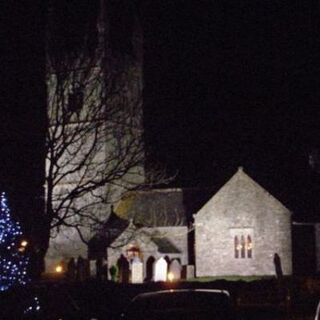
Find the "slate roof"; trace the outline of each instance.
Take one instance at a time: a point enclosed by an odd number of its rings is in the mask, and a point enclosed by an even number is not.
[[[116,229],[126,229],[129,224],[129,220],[121,218],[121,217],[116,214],[112,206],[111,212],[105,224],[105,229],[109,230]]]
[[[181,251],[165,237],[161,238],[159,238],[153,237],[152,240],[157,246],[160,253],[169,254],[174,254],[181,253]]]
[[[205,201],[209,199],[212,193],[204,190],[196,189],[154,189],[152,190],[131,192],[126,194],[115,209],[115,214],[120,218],[124,220],[132,220],[135,225],[147,227],[183,226],[187,226],[192,220],[192,215],[198,211]]]
[[[173,188],[171,189],[156,189],[140,191],[135,191],[127,193],[112,211],[104,226],[104,245],[109,246],[128,226],[131,220],[136,227],[157,227],[180,226],[186,226],[193,221],[193,216],[210,197],[212,195],[212,191],[200,189],[183,189]],[[162,250],[167,253],[177,253],[177,250],[168,240],[162,239],[160,240],[155,240],[159,246],[159,251]]]
[[[111,242],[128,226],[130,219],[137,227],[157,227],[180,226],[188,226],[193,220],[193,214],[197,213],[210,199],[214,195],[236,174],[233,170],[229,176],[223,178],[216,177],[212,188],[201,189],[199,188],[191,188],[187,189],[177,188],[159,189],[143,190],[128,192],[117,205],[110,216],[105,225],[105,229]],[[294,214],[293,221],[304,221],[313,222],[320,219],[300,219]],[[237,171],[243,171],[240,167]],[[268,186],[262,188],[268,190]],[[278,200],[278,194],[274,195]],[[259,183],[260,187],[265,185]],[[257,179],[250,178],[254,181]]]
[[[291,211],[275,197],[259,184],[245,172],[242,167],[239,167],[236,173],[215,193],[212,197],[201,209],[198,214],[200,216],[203,212],[212,211],[212,206],[216,203],[221,203],[222,200],[224,205],[228,206],[228,203],[232,205],[236,201],[238,202],[243,200],[242,195],[250,193],[255,195],[255,197],[258,197],[260,202],[263,201],[264,205],[268,205],[267,204],[281,208],[286,212],[291,214]]]
[[[112,209],[110,214],[104,226],[102,231],[97,234],[90,240],[89,245],[89,254],[91,250],[92,251],[101,252],[105,250],[105,248],[109,246],[129,225],[129,221],[123,219],[116,215],[113,209]]]

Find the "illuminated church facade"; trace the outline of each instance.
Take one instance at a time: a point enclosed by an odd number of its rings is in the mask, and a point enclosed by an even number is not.
[[[292,274],[291,215],[290,211],[274,197],[264,189],[245,173],[241,167],[236,174],[202,207],[195,216],[195,245],[196,271],[198,276],[221,275],[275,275],[275,257],[280,257],[282,272],[287,275]]]
[[[275,262],[277,258],[283,275],[288,275],[292,274],[291,212],[280,202],[245,173],[240,167],[235,174],[219,189],[211,195],[209,190],[204,191],[199,195],[198,190],[168,189],[139,192],[120,202],[108,226],[109,232],[119,219],[124,221],[125,217],[130,221],[117,236],[108,238],[105,254],[109,267],[118,263],[120,258],[126,257],[129,262],[133,249],[144,265],[144,272],[146,280],[153,277],[150,265],[162,257],[166,259],[169,264],[176,259],[186,270],[188,265],[192,265],[195,271],[194,276],[200,277],[237,275],[244,276],[256,276],[275,275]]]
[[[125,174],[83,196],[80,192],[75,202],[69,202],[69,194],[76,191],[79,183],[94,180],[98,174],[113,172],[113,160],[123,156],[122,164],[127,161],[125,155],[126,149],[143,136],[142,92],[143,88],[143,38],[138,20],[122,21],[122,6],[114,8],[113,22],[132,27],[127,47],[133,52],[130,56],[112,50],[112,46],[106,45],[106,33],[115,43],[115,48],[121,44],[117,39],[119,29],[114,33],[111,23],[104,24],[108,11],[101,11],[97,27],[98,43],[93,62],[89,67],[84,58],[85,73],[81,54],[76,60],[72,68],[62,69],[61,60],[53,60],[56,64],[54,69],[49,65],[47,71],[48,103],[48,116],[51,133],[59,136],[55,143],[61,146],[66,138],[65,131],[72,135],[74,128],[87,122],[104,120],[104,118],[92,119],[86,112],[86,106],[90,105],[95,110],[102,108],[102,115],[113,109],[114,118],[108,119],[98,134],[108,132],[98,145],[92,147],[99,150],[83,170],[74,170],[69,166],[79,163],[77,155],[83,156],[90,147],[96,133],[94,126],[82,145],[70,144],[64,155],[55,162],[50,161],[56,154],[49,155],[47,162],[47,175],[46,194],[50,194],[54,206],[62,206],[62,211],[52,220],[55,225],[46,258],[46,272],[54,272],[56,266],[62,261],[66,264],[72,258],[76,259],[80,256],[93,261],[101,258],[109,269],[113,266],[118,266],[120,259],[130,262],[135,254],[143,262],[144,279],[152,279],[153,263],[162,258],[169,262],[176,261],[183,267],[194,266],[195,276],[241,275],[275,275],[274,256],[279,256],[284,274],[292,274],[291,215],[289,210],[245,173],[241,168],[219,189],[197,190],[173,189],[141,190],[124,193],[125,187],[118,187],[134,177],[134,183],[143,185],[145,177],[143,151],[135,165]],[[62,111],[73,112],[77,115],[68,118],[68,123],[61,127],[56,109],[60,102]],[[122,83],[120,94],[108,96],[106,90],[117,88],[116,83]],[[88,215],[102,223],[98,229],[87,220]],[[111,67],[115,68],[116,78],[109,78]],[[110,9],[108,1],[101,0],[101,4]],[[113,105],[122,106],[116,113]],[[99,171],[91,165],[98,162]],[[60,89],[63,93],[60,97],[55,95]],[[124,141],[122,152],[119,146]],[[132,117],[131,110],[136,112]],[[50,171],[56,174],[49,176]]]

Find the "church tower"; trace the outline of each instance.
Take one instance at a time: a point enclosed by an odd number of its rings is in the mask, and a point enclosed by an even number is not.
[[[80,10],[78,1],[62,1],[52,5],[49,12],[47,43],[47,85],[48,123],[46,169],[46,214],[51,223],[51,237],[46,259],[46,272],[53,272],[60,263],[79,256],[87,258],[87,244],[91,238],[101,230],[110,213],[111,206],[116,203],[124,192],[144,183],[144,154],[142,116],[142,68],[143,61],[142,34],[136,9],[131,1],[123,0],[110,0],[92,1],[81,1]]]

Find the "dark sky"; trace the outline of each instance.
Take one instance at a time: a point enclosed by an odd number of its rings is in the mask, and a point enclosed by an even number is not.
[[[320,7],[316,1],[249,1],[153,1],[145,21],[148,31],[145,35],[145,60],[147,108],[145,113],[147,132],[151,148],[158,159],[169,165],[172,172],[179,169],[178,184],[184,186],[208,186],[221,183],[236,170],[237,166],[243,166],[248,173],[296,212],[314,212],[318,210],[319,186],[319,177],[308,165],[308,156],[311,150],[319,147],[319,127],[320,113],[319,104],[320,72],[319,29]]]
[[[43,153],[44,132],[45,124],[45,94],[44,71],[44,1],[36,1],[4,2],[0,4],[1,17],[0,22],[0,134],[0,189],[8,194],[9,202],[12,211],[22,219],[24,225],[29,225],[36,217],[35,212],[42,210],[41,196],[43,181],[43,166],[44,162]],[[33,219],[29,218],[33,213]]]
[[[311,150],[320,147],[319,123],[320,117],[320,8],[317,1],[261,0],[223,1],[195,0],[154,0],[141,2],[140,7],[144,30],[145,70],[145,128],[147,144],[152,156],[168,167],[169,172],[179,172],[175,186],[210,186],[220,184],[241,166],[260,183],[292,209],[302,215],[316,212],[319,208],[320,174],[315,173],[308,164],[308,156]],[[41,187],[43,160],[42,149],[45,120],[44,71],[44,1],[26,1],[25,5],[17,4],[3,5],[4,27],[0,28],[1,54],[0,96],[1,102],[1,116],[0,137],[1,143],[0,176],[2,189],[9,189],[19,207],[27,211],[34,207]]]

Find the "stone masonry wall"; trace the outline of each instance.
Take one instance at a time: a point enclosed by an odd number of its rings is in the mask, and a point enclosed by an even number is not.
[[[107,250],[108,263],[109,269],[112,265],[116,265],[121,254],[125,256],[127,255],[127,251],[132,245],[140,248],[142,255],[142,260],[144,268],[144,275],[146,275],[146,264],[149,258],[152,257],[156,260],[166,256],[171,260],[176,258],[180,261],[182,265],[186,265],[188,262],[187,237],[188,230],[187,227],[168,227],[148,228],[144,228],[134,231],[132,231],[130,225]],[[181,251],[181,253],[171,253],[171,254],[159,252],[158,248],[151,238],[155,235],[162,236],[169,240],[175,247]]]
[[[275,275],[274,254],[278,254],[281,260],[282,269],[284,274],[292,274],[291,229],[291,214],[284,206],[257,184],[240,169],[231,179],[198,213],[195,217],[195,240],[196,276],[241,275],[245,276],[252,275]],[[240,239],[242,235],[246,237],[250,235],[252,242],[252,258],[235,258],[235,235]]]

